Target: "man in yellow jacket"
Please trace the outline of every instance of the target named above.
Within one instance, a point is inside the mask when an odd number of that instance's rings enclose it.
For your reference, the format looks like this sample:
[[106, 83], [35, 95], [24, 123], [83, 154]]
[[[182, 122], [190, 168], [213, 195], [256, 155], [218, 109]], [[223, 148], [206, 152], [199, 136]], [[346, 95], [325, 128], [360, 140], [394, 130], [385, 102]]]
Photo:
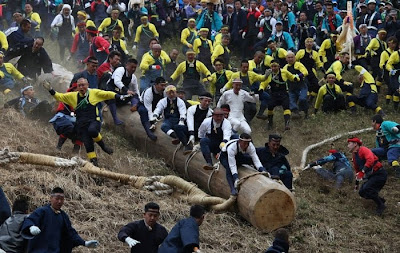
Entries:
[[335, 112], [346, 109], [345, 99], [342, 91], [339, 85], [335, 84], [336, 80], [336, 76], [334, 72], [330, 72], [324, 75], [327, 83], [320, 87], [315, 103], [314, 110], [315, 115], [322, 105], [322, 110], [324, 113]]
[[203, 81], [208, 81], [210, 85], [209, 90], [210, 88], [210, 93], [214, 96], [215, 104], [217, 104], [221, 95], [222, 95], [221, 90], [228, 82], [231, 79], [233, 72], [229, 70], [226, 70], [224, 66], [225, 66], [224, 60], [220, 58], [217, 58], [213, 63], [215, 68], [215, 72], [207, 79], [206, 77]]
[[341, 87], [342, 91], [347, 93], [347, 96], [352, 94], [354, 88], [352, 83], [344, 80], [342, 76], [342, 75], [346, 70], [350, 70], [349, 69], [350, 56], [348, 52], [344, 52], [340, 54], [339, 60], [335, 61], [327, 70], [326, 73], [331, 72], [335, 73], [336, 77], [336, 84], [337, 84]]
[[186, 99], [191, 100], [193, 95], [200, 95], [206, 92], [204, 85], [200, 81], [200, 74], [202, 74], [208, 78], [210, 77], [211, 73], [204, 64], [200, 61], [195, 59], [196, 53], [192, 49], [188, 49], [186, 53], [186, 61], [180, 63], [175, 71], [170, 78], [174, 81], [178, 79], [183, 74], [183, 89], [186, 95]]
[[15, 68], [13, 64], [9, 63], [4, 63], [4, 54], [1, 50], [0, 53], [0, 88], [3, 92], [5, 94], [9, 93], [14, 87], [15, 85], [15, 79], [22, 80], [25, 84], [27, 81], [26, 77], [22, 74]]
[[98, 28], [98, 30], [100, 33], [107, 34], [110, 36], [112, 36], [112, 32], [116, 26], [120, 26], [122, 30], [121, 35], [122, 40], [125, 36], [124, 35], [124, 29], [122, 21], [119, 19], [118, 18], [120, 13], [118, 9], [114, 9], [111, 13], [111, 17], [108, 17], [104, 19]]
[[134, 44], [132, 48], [133, 50], [138, 49], [136, 58], [140, 63], [142, 58], [142, 57], [149, 49], [149, 45], [150, 41], [153, 37], [158, 39], [159, 35], [158, 31], [156, 29], [155, 25], [149, 22], [148, 19], [147, 15], [143, 14], [140, 19], [142, 24], [141, 25], [137, 27], [135, 37]]
[[140, 91], [143, 91], [153, 84], [157, 77], [165, 77], [165, 72], [166, 64], [170, 63], [171, 59], [169, 57], [166, 53], [162, 53], [163, 51], [161, 45], [157, 44], [153, 44], [150, 52], [149, 52], [144, 55], [140, 64], [140, 68], [142, 71], [142, 75], [140, 79]]
[[300, 62], [305, 66], [308, 71], [309, 75], [307, 77], [309, 97], [310, 97], [310, 102], [316, 96], [318, 92], [320, 87], [318, 83], [317, 75], [316, 70], [319, 69], [323, 68], [323, 65], [321, 61], [317, 51], [313, 50], [314, 40], [311, 38], [307, 38], [305, 41], [305, 49], [300, 49], [296, 54], [296, 61]]
[[101, 147], [104, 152], [111, 155], [113, 151], [110, 147], [106, 146], [100, 133], [101, 123], [97, 104], [104, 101], [112, 99], [124, 100], [127, 96], [122, 96], [114, 92], [95, 89], [89, 89], [89, 84], [87, 79], [83, 78], [79, 78], [77, 81], [77, 91], [65, 93], [59, 93], [53, 90], [53, 89], [48, 82], [44, 82], [43, 85], [56, 100], [64, 103], [72, 107], [76, 118], [76, 127], [80, 140], [82, 140], [85, 146], [88, 158], [93, 165], [98, 166], [98, 160], [94, 148], [94, 141]]
[[230, 51], [228, 47], [228, 46], [230, 42], [230, 35], [228, 34], [222, 35], [221, 42], [217, 44], [214, 48], [211, 58], [212, 63], [213, 62], [218, 58], [222, 58], [224, 61], [226, 69], [231, 69], [230, 62]]
[[337, 42], [338, 34], [337, 32], [333, 32], [332, 34], [331, 32], [330, 38], [326, 39], [322, 42], [321, 46], [318, 52], [320, 57], [321, 63], [322, 61], [324, 69], [326, 70], [332, 65], [336, 58], [336, 54], [340, 52], [341, 48], [339, 44]]
[[378, 91], [382, 83], [379, 79], [378, 81], [377, 79], [380, 75], [381, 74], [379, 66], [380, 61], [380, 57], [383, 51], [387, 50], [387, 44], [385, 41], [387, 32], [383, 29], [382, 29], [378, 31], [378, 35], [377, 37], [372, 39], [366, 49], [366, 52], [369, 57], [370, 64], [372, 69], [372, 76], [375, 78]]
[[293, 52], [288, 52], [286, 59], [287, 63], [283, 69], [286, 70], [295, 76], [294, 80], [287, 80], [289, 94], [290, 108], [291, 112], [298, 114], [299, 110], [304, 112], [304, 117], [307, 118], [308, 116], [308, 103], [307, 96], [308, 90], [307, 83], [306, 79], [309, 73], [305, 66], [301, 62], [296, 62], [295, 55]]
[[42, 23], [40, 16], [37, 12], [33, 12], [33, 8], [31, 4], [27, 3], [26, 5], [25, 3], [25, 18], [30, 20], [36, 23], [37, 24], [34, 28], [35, 32], [34, 34], [31, 34], [35, 37], [41, 36], [41, 30], [40, 32], [41, 21]]
[[288, 90], [287, 87], [287, 80], [294, 81], [297, 77], [288, 71], [284, 69], [282, 69], [277, 61], [272, 61], [270, 65], [271, 67], [271, 75], [268, 76], [266, 80], [260, 84], [260, 90], [268, 90], [271, 97], [268, 103], [268, 117], [267, 115], [268, 123], [268, 130], [272, 130], [273, 124], [274, 108], [278, 106], [282, 106], [285, 124], [285, 130], [290, 130], [290, 126], [289, 126], [291, 115]]
[[197, 37], [196, 24], [196, 20], [193, 18], [192, 18], [188, 20], [188, 27], [182, 30], [181, 35], [181, 42], [183, 45], [182, 51], [184, 55], [186, 52], [189, 48], [193, 48], [193, 45], [194, 41]]
[[213, 53], [213, 48], [212, 41], [207, 38], [208, 37], [209, 29], [207, 28], [201, 28], [199, 34], [200, 32], [200, 34], [199, 38], [195, 39], [193, 45], [193, 50], [197, 55], [197, 60], [201, 61], [207, 68], [207, 69], [212, 70], [211, 57]]
[[379, 65], [384, 82], [386, 83], [388, 87], [386, 95], [386, 104], [389, 104], [392, 99], [393, 101], [393, 105], [395, 110], [397, 110], [399, 105], [400, 100], [398, 91], [397, 91], [399, 87], [398, 82], [398, 77], [396, 82], [396, 80], [391, 80], [389, 71], [386, 70], [386, 67], [390, 58], [392, 54], [397, 54], [398, 56], [398, 51], [396, 51], [397, 47], [398, 41], [396, 37], [392, 37], [388, 39], [388, 48], [384, 51], [382, 52]]
[[381, 107], [377, 106], [378, 98], [378, 93], [374, 78], [366, 69], [359, 65], [357, 65], [353, 68], [359, 73], [360, 84], [361, 82], [360, 88], [360, 92], [358, 96], [352, 95], [347, 98], [348, 105], [353, 115], [356, 113], [356, 104], [360, 106], [365, 108], [374, 110], [374, 113], [384, 116], [384, 113]]

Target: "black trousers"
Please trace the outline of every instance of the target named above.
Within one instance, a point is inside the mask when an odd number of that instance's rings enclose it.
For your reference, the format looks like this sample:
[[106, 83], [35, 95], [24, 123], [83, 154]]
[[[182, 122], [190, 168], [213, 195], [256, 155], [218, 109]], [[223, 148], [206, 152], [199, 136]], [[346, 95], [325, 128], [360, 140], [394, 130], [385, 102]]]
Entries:
[[87, 153], [95, 152], [94, 151], [94, 138], [98, 137], [101, 129], [101, 122], [96, 120], [91, 121], [85, 124], [79, 124], [79, 126], [77, 126], [78, 132], [80, 138], [83, 142]]
[[359, 195], [364, 198], [367, 199], [375, 199], [379, 196], [379, 191], [383, 188], [386, 182], [387, 178], [387, 171], [383, 168], [381, 168], [381, 169], [373, 173], [368, 179], [361, 187], [359, 191]]

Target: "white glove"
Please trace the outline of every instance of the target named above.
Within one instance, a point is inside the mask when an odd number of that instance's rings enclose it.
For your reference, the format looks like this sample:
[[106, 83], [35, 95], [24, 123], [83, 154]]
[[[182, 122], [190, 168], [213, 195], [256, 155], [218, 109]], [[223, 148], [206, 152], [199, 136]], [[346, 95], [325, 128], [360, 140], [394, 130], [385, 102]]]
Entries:
[[242, 38], [245, 39], [246, 32], [243, 32], [242, 34]]
[[88, 241], [85, 241], [85, 247], [92, 248], [96, 248], [99, 244], [100, 243], [96, 240], [92, 240]]
[[272, 73], [272, 70], [271, 69], [267, 69], [265, 72], [265, 76], [267, 77], [268, 76]]
[[35, 226], [31, 226], [29, 229], [30, 233], [35, 236], [41, 233], [41, 229], [40, 231], [39, 227]]
[[189, 140], [187, 144], [192, 143], [193, 146], [195, 142], [195, 136], [194, 135], [190, 135]]
[[399, 131], [398, 127], [394, 127], [391, 129], [393, 133], [398, 133]]
[[184, 122], [185, 121], [180, 120], [178, 124], [178, 125], [183, 126], [185, 125]]
[[125, 240], [125, 241], [131, 249], [133, 247], [137, 244], [141, 242], [139, 241], [138, 241], [129, 237], [128, 236]]
[[225, 87], [224, 87], [220, 89], [220, 93], [222, 94], [226, 91]]
[[132, 50], [136, 50], [137, 49], [137, 45], [133, 45], [132, 48]]
[[237, 189], [238, 189], [239, 179], [236, 179], [234, 183], [234, 188]]
[[257, 36], [258, 39], [262, 39], [263, 37], [263, 33], [261, 32], [259, 32]]
[[153, 117], [152, 117], [148, 120], [152, 122], [153, 121], [157, 121], [158, 115], [157, 114], [153, 114]]
[[162, 20], [161, 22], [161, 26], [165, 26], [165, 20]]
[[310, 169], [310, 164], [306, 164], [308, 165], [302, 169], [304, 170], [306, 170]]
[[43, 80], [42, 85], [46, 90], [50, 91], [52, 88], [49, 82], [48, 81], [44, 81]]

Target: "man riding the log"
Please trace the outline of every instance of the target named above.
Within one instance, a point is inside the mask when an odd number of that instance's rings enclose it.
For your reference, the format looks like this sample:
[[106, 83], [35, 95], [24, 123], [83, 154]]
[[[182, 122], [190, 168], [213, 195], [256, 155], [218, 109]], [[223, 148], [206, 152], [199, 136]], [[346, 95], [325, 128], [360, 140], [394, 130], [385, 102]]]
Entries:
[[239, 139], [235, 139], [228, 142], [222, 147], [221, 151], [220, 160], [221, 164], [225, 167], [227, 180], [231, 191], [231, 195], [238, 195], [239, 180], [238, 171], [238, 166], [245, 164], [252, 165], [254, 164], [255, 168], [260, 172], [266, 172], [266, 170], [263, 166], [258, 156], [250, 135], [245, 133], [240, 135]]
[[213, 112], [211, 118], [206, 118], [201, 124], [198, 131], [198, 136], [200, 139], [200, 145], [201, 151], [206, 162], [203, 168], [208, 170], [213, 169], [213, 165], [211, 153], [215, 155], [219, 154], [221, 152], [221, 148], [225, 146], [230, 139], [232, 134], [232, 128], [230, 122], [224, 118], [225, 113], [221, 108], [216, 108]]
[[170, 85], [165, 88], [165, 90], [167, 97], [165, 97], [158, 102], [154, 112], [153, 116], [149, 121], [154, 121], [162, 115], [164, 115], [164, 120], [161, 126], [161, 130], [173, 139], [171, 144], [178, 145], [181, 141], [184, 146], [184, 151], [192, 151], [192, 144], [188, 143], [187, 132], [187, 127], [185, 126], [186, 112], [187, 112], [186, 107], [184, 101], [177, 96], [176, 86]]

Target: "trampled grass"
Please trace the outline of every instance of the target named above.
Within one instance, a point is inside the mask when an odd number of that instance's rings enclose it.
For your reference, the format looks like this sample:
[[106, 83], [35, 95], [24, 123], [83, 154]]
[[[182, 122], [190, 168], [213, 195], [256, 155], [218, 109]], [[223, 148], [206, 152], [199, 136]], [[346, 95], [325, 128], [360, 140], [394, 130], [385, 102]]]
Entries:
[[[86, 175], [78, 171], [17, 164], [10, 164], [0, 167], [0, 184], [12, 202], [20, 194], [28, 195], [31, 199], [31, 207], [34, 208], [46, 203], [51, 188], [57, 186], [64, 187], [67, 195], [65, 209], [70, 216], [73, 224], [84, 239], [99, 239], [101, 244], [98, 249], [92, 250], [78, 248], [73, 252], [128, 252], [128, 247], [116, 238], [119, 229], [128, 222], [141, 218], [144, 204], [151, 200], [160, 203], [162, 215], [159, 221], [169, 229], [180, 219], [188, 215], [189, 204], [170, 197], [159, 197], [149, 192], [137, 190], [119, 183]], [[332, 182], [322, 181], [313, 170], [304, 171], [295, 183], [295, 194], [298, 207], [296, 218], [288, 228], [290, 232], [291, 252], [398, 252], [400, 248], [400, 231], [399, 180], [395, 179], [388, 165], [384, 163], [389, 172], [389, 179], [382, 192], [388, 206], [383, 217], [377, 217], [374, 213], [375, 207], [372, 201], [362, 199], [353, 190], [354, 182], [346, 185], [340, 190], [334, 190]], [[275, 130], [267, 131], [265, 121], [255, 119], [252, 124], [256, 146], [264, 145], [270, 132], [280, 132], [283, 136], [282, 144], [291, 151], [288, 157], [293, 168], [299, 165], [304, 148], [312, 144], [334, 135], [370, 126], [370, 118], [374, 112], [358, 109], [358, 116], [351, 116], [346, 112], [326, 115], [321, 112], [307, 120], [301, 119], [292, 119], [290, 131], [283, 131], [283, 122], [282, 109], [277, 109], [275, 115]], [[273, 240], [272, 234], [261, 231], [253, 227], [238, 215], [233, 213], [217, 214], [209, 213], [200, 229], [201, 248], [205, 252], [263, 252]], [[0, 148], [8, 147], [12, 150], [23, 150], [30, 152], [69, 157], [72, 144], [67, 142], [60, 153], [55, 148], [57, 137], [50, 124], [23, 119], [20, 115], [12, 110], [0, 110]], [[126, 140], [122, 137], [105, 129], [103, 133], [106, 142], [114, 148], [115, 154], [111, 157], [99, 151], [99, 158], [104, 167], [113, 171], [138, 175], [164, 175], [173, 173], [162, 160], [152, 158], [135, 150], [137, 144]], [[327, 154], [330, 143], [309, 152], [308, 161], [312, 161]], [[360, 135], [366, 146], [374, 147], [374, 133], [370, 132]], [[394, 113], [389, 106], [384, 106], [387, 120], [398, 120], [398, 113]], [[336, 148], [347, 152], [346, 137], [333, 142]], [[45, 41], [54, 54], [57, 63], [58, 52], [51, 42]], [[1, 104], [7, 99], [0, 95]], [[355, 79], [354, 73], [350, 73], [351, 79]], [[64, 63], [70, 70], [71, 64]], [[85, 156], [83, 149], [80, 155]], [[382, 94], [380, 104], [383, 104]], [[43, 98], [48, 95], [42, 93]]]

